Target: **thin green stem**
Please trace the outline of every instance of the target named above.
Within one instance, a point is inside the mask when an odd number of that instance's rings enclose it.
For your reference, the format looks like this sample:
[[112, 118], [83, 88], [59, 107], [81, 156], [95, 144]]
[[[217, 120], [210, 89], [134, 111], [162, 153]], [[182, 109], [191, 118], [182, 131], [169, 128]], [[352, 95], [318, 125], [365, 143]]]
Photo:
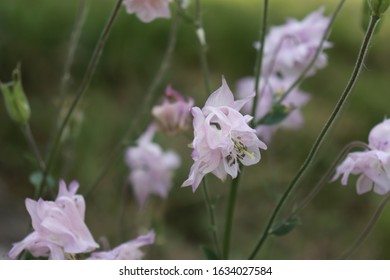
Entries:
[[364, 242], [373, 229], [375, 225], [379, 219], [385, 207], [390, 200], [390, 194], [388, 194], [382, 201], [381, 203], [368, 223], [363, 231], [356, 240], [353, 244], [347, 251], [343, 253], [339, 259], [344, 259], [344, 260], [350, 257]]
[[114, 22], [117, 16], [122, 4], [123, 0], [118, 0], [101, 34], [94, 51], [85, 74], [83, 80], [74, 100], [69, 109], [55, 137], [54, 143], [49, 155], [46, 166], [47, 166], [43, 178], [42, 183], [39, 189], [39, 196], [43, 193], [46, 180], [47, 177], [50, 173], [53, 166], [53, 163], [59, 149], [62, 136], [65, 129], [72, 114], [80, 100], [86, 91], [90, 83], [95, 72], [106, 42], [108, 38]]
[[236, 178], [232, 180], [232, 183], [230, 191], [228, 203], [226, 216], [226, 220], [224, 236], [223, 245], [223, 258], [225, 259], [229, 259], [230, 247], [230, 242], [231, 238], [234, 213], [237, 195], [238, 188], [240, 179], [240, 174], [239, 172]]
[[207, 183], [206, 177], [204, 177], [203, 182], [203, 188], [202, 186], [204, 196], [209, 216], [211, 233], [217, 256], [220, 258], [222, 254], [221, 255], [221, 251], [218, 236], [218, 232], [216, 223], [215, 212], [215, 207], [213, 203], [211, 202], [210, 197], [208, 192]]
[[[63, 98], [63, 94], [64, 95], [71, 77], [70, 71], [74, 61], [76, 51], [81, 35], [84, 23], [86, 18], [87, 10], [86, 0], [80, 0], [78, 5], [77, 12], [75, 20], [70, 39], [69, 46], [64, 66], [62, 77], [61, 79], [59, 92], [60, 98]], [[60, 106], [61, 109], [61, 104], [63, 101], [61, 99]]]
[[339, 163], [352, 149], [357, 148], [362, 148], [368, 150], [370, 150], [369, 146], [366, 144], [362, 142], [358, 141], [354, 141], [345, 146], [338, 156], [333, 162], [326, 172], [311, 191], [309, 193], [302, 201], [294, 211], [288, 216], [287, 221], [298, 215], [311, 201], [319, 192], [325, 184], [329, 181], [332, 174], [333, 174], [336, 167]]
[[211, 92], [210, 84], [209, 79], [210, 75], [209, 74], [209, 69], [207, 57], [207, 45], [205, 39], [205, 35], [202, 21], [201, 6], [201, 2], [200, 0], [196, 0], [195, 13], [196, 14], [195, 18], [195, 22], [196, 33], [199, 41], [200, 47], [199, 51], [200, 55], [200, 59], [202, 71], [204, 79], [204, 83], [206, 94], [207, 97]]
[[[371, 39], [379, 19], [377, 16], [371, 16], [370, 24], [367, 30], [354, 68], [350, 79], [345, 89], [330, 116], [313, 145], [307, 157], [302, 165], [277, 204], [261, 236], [252, 253], [250, 254], [249, 259], [253, 259], [257, 254], [266, 240], [269, 234], [269, 232], [279, 212], [287, 199], [298, 183], [313, 160], [325, 138], [328, 132], [337, 118], [350, 94], [356, 82], [359, 75], [366, 56]], [[340, 2], [341, 5], [344, 1], [344, 0]]]
[[43, 159], [37, 145], [30, 126], [28, 123], [26, 125], [22, 127], [22, 131], [34, 155], [41, 172], [45, 172], [46, 167]]
[[[123, 147], [133, 142], [133, 140], [128, 140], [136, 131], [135, 125], [141, 121], [149, 120], [148, 114], [150, 113], [151, 107], [155, 98], [156, 94], [155, 94], [158, 87], [161, 83], [170, 65], [177, 41], [177, 36], [180, 24], [179, 9], [178, 7], [177, 12], [173, 18], [172, 23], [170, 30], [167, 47], [166, 49], [159, 68], [156, 73], [148, 89], [142, 106], [141, 105], [142, 111], [137, 118], [133, 118], [129, 126], [120, 141], [113, 150], [111, 154], [102, 169], [97, 178], [88, 190], [87, 189], [86, 195], [88, 195], [95, 190], [101, 181], [106, 175], [113, 165], [118, 159], [121, 154]], [[178, 1], [176, 5], [179, 5]]]
[[256, 111], [257, 107], [260, 97], [261, 92], [259, 92], [259, 86], [262, 69], [262, 65], [264, 49], [265, 40], [267, 27], [268, 5], [268, 0], [264, 0], [264, 4], [263, 11], [260, 28], [259, 37], [260, 46], [257, 52], [256, 57], [255, 69], [254, 73], [255, 77], [255, 95], [253, 101], [252, 110], [252, 114], [251, 114], [253, 117], [252, 121], [252, 125], [253, 127], [256, 117]]

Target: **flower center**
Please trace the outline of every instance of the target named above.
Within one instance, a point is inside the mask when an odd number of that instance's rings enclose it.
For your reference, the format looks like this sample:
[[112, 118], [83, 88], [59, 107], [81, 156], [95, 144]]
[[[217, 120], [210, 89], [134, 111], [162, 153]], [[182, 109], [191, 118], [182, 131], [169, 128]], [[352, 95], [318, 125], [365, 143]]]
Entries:
[[245, 156], [249, 156], [250, 158], [254, 160], [255, 158], [254, 154], [249, 152], [247, 146], [241, 141], [241, 137], [237, 137], [237, 139], [233, 138], [231, 138], [232, 142], [233, 142], [234, 146], [233, 150], [229, 153], [229, 155], [225, 157], [230, 167], [231, 166], [237, 163], [237, 159], [242, 160]]

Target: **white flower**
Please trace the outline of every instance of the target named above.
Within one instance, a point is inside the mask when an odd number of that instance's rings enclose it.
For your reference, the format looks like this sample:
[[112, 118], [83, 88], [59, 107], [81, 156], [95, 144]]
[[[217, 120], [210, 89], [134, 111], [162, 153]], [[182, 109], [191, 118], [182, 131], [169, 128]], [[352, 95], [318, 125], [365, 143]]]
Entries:
[[133, 188], [134, 193], [141, 207], [143, 207], [149, 194], [155, 194], [163, 198], [166, 198], [172, 185], [172, 181], [173, 171], [180, 166], [180, 157], [173, 151], [164, 152], [158, 144], [151, 142], [156, 129], [155, 125], [151, 125], [148, 129], [137, 141], [138, 146], [127, 148], [125, 160], [131, 170], [129, 180]]
[[122, 4], [126, 6], [126, 11], [130, 14], [135, 13], [140, 20], [146, 23], [150, 22], [157, 18], [170, 18], [171, 16], [169, 8], [169, 0], [124, 0]]
[[[272, 27], [266, 38], [264, 47], [263, 68], [263, 73], [269, 74], [280, 73], [286, 76], [292, 75], [296, 77], [300, 74], [305, 67], [309, 64], [320, 44], [323, 35], [329, 22], [329, 17], [323, 17], [324, 8], [320, 8], [307, 16], [301, 21], [294, 19], [289, 19], [286, 24]], [[326, 54], [321, 52], [308, 74], [313, 75], [317, 69], [325, 67], [327, 63], [327, 58]], [[326, 41], [323, 46], [324, 49], [329, 48], [332, 44]]]
[[349, 175], [351, 174], [356, 175], [360, 174], [357, 183], [357, 193], [362, 194], [372, 190], [377, 194], [384, 195], [390, 191], [390, 149], [389, 145], [390, 137], [390, 120], [384, 120], [383, 122], [375, 126], [371, 131], [369, 135], [369, 141], [368, 145], [371, 150], [349, 153], [345, 160], [339, 165], [333, 178], [333, 182], [342, 175], [341, 183], [347, 186]]
[[74, 180], [67, 189], [65, 182], [61, 181], [59, 185], [59, 190], [58, 195], [55, 201], [46, 201], [42, 199], [36, 201], [27, 198], [25, 202], [32, 221], [32, 226], [34, 231], [21, 241], [14, 244], [9, 253], [9, 258], [14, 259], [24, 250], [29, 250], [34, 257], [49, 257], [49, 259], [65, 259], [70, 255], [89, 252], [99, 247], [93, 238], [89, 230], [84, 222], [85, 210], [85, 203], [84, 198], [80, 195], [76, 194], [79, 184]]
[[228, 173], [233, 178], [237, 177], [239, 169], [239, 162], [245, 165], [253, 165], [261, 160], [260, 149], [267, 149], [266, 145], [256, 137], [255, 130], [249, 127], [248, 122], [253, 118], [248, 115], [243, 116], [239, 111], [253, 96], [253, 95], [241, 100], [234, 101], [233, 95], [223, 78], [221, 87], [211, 94], [203, 108], [194, 107], [192, 110], [194, 131], [194, 139], [192, 143], [193, 149], [192, 157], [194, 161], [190, 171], [189, 177], [183, 184], [183, 186], [192, 186], [192, 190], [195, 191], [203, 178], [207, 173], [212, 173], [224, 181]]
[[155, 240], [155, 235], [154, 231], [150, 231], [145, 235], [140, 236], [133, 240], [131, 240], [120, 245], [111, 250], [107, 251], [103, 251], [97, 252], [92, 253], [89, 259], [92, 260], [138, 260], [142, 258], [145, 254], [138, 248], [143, 246], [153, 244]]

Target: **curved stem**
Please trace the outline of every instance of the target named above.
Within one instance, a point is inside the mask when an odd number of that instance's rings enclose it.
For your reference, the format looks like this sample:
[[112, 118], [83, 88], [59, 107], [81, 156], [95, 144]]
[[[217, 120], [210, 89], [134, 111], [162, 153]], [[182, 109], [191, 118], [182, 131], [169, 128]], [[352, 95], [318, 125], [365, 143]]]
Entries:
[[88, 189], [85, 195], [89, 195], [99, 184], [111, 168], [113, 164], [119, 157], [123, 147], [127, 144], [132, 143], [134, 140], [128, 140], [134, 133], [136, 124], [143, 120], [147, 120], [150, 118], [146, 115], [151, 111], [151, 106], [154, 100], [155, 93], [158, 87], [161, 83], [168, 68], [169, 68], [171, 59], [176, 46], [178, 29], [180, 24], [179, 8], [173, 19], [170, 31], [167, 47], [165, 52], [161, 63], [159, 68], [156, 73], [148, 89], [142, 106], [142, 110], [138, 118], [133, 118], [129, 126], [120, 141], [113, 150], [94, 183]]
[[[379, 17], [372, 15], [369, 26], [367, 30], [354, 68], [350, 79], [334, 109], [321, 131], [304, 162], [291, 182], [276, 206], [261, 236], [252, 253], [250, 254], [249, 259], [253, 259], [257, 254], [266, 240], [277, 215], [281, 209], [288, 197], [304, 174], [306, 170], [310, 165], [324, 140], [328, 132], [341, 111], [355, 84], [359, 75], [365, 58], [367, 53], [369, 44], [379, 19]], [[345, 1], [343, 0], [340, 5]]]
[[204, 177], [203, 182], [203, 187], [202, 187], [205, 200], [208, 211], [210, 223], [211, 231], [212, 236], [217, 256], [218, 256], [219, 259], [221, 257], [221, 253], [218, 236], [216, 221], [215, 214], [214, 210], [215, 208], [214, 204], [211, 202], [207, 187], [207, 182], [206, 177]]
[[311, 201], [318, 193], [322, 188], [325, 184], [325, 183], [329, 181], [330, 177], [334, 171], [339, 162], [353, 149], [356, 148], [363, 148], [369, 150], [371, 150], [370, 149], [367, 144], [364, 143], [359, 141], [354, 141], [345, 146], [338, 156], [333, 162], [326, 172], [315, 186], [309, 193], [302, 201], [294, 211], [288, 216], [287, 221], [298, 215]]
[[383, 200], [372, 217], [367, 225], [363, 231], [353, 244], [347, 251], [343, 253], [339, 259], [346, 259], [350, 257], [364, 242], [370, 233], [373, 229], [375, 225], [383, 211], [385, 207], [390, 200], [390, 194], [388, 194]]
[[236, 199], [238, 188], [240, 177], [241, 177], [239, 172], [237, 176], [235, 179], [233, 179], [229, 196], [228, 204], [227, 208], [227, 212], [225, 228], [223, 246], [223, 255], [224, 259], [229, 259], [230, 248], [230, 244], [232, 228]]
[[118, 0], [102, 32], [95, 48], [94, 52], [92, 56], [80, 87], [73, 102], [70, 107], [55, 137], [54, 143], [49, 155], [46, 166], [47, 167], [44, 173], [42, 183], [39, 190], [39, 195], [43, 194], [44, 188], [44, 183], [52, 168], [54, 160], [58, 152], [61, 140], [62, 135], [69, 121], [72, 114], [80, 100], [86, 91], [90, 83], [95, 72], [106, 42], [108, 38], [114, 22], [117, 16], [123, 0]]
[[268, 3], [268, 0], [264, 0], [263, 14], [262, 15], [261, 26], [259, 34], [259, 38], [260, 46], [257, 52], [256, 56], [255, 71], [254, 76], [255, 74], [255, 95], [253, 101], [252, 110], [252, 114], [253, 118], [251, 122], [253, 127], [256, 117], [256, 111], [257, 107], [260, 97], [261, 92], [259, 92], [259, 86], [262, 69], [262, 65], [264, 49], [265, 40], [267, 27]]

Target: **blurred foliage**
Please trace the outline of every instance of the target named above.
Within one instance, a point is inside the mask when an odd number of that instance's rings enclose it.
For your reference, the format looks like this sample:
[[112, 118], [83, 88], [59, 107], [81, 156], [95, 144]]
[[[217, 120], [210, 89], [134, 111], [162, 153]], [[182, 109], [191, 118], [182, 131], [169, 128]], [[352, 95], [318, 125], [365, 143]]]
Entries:
[[[132, 119], [142, 110], [142, 97], [159, 67], [167, 41], [170, 20], [157, 20], [145, 25], [122, 9], [113, 29], [91, 85], [79, 108], [84, 114], [83, 125], [78, 136], [63, 147], [56, 175], [68, 181], [76, 178], [81, 184], [81, 192], [92, 184]], [[245, 258], [249, 254], [278, 198], [301, 164], [349, 78], [364, 33], [360, 26], [363, 1], [347, 1], [334, 26], [330, 39], [335, 44], [329, 51], [329, 66], [301, 85], [313, 97], [303, 110], [306, 119], [304, 129], [293, 131], [279, 131], [259, 165], [245, 169], [240, 188], [234, 224], [232, 249], [234, 258]], [[149, 248], [149, 258], [178, 259], [204, 258], [200, 244], [210, 245], [207, 213], [200, 190], [193, 195], [190, 188], [179, 188], [188, 174], [191, 163], [190, 152], [187, 146], [189, 139], [184, 136], [172, 138], [160, 135], [157, 139], [165, 149], [174, 148], [182, 155], [183, 162], [168, 200], [164, 202], [153, 197], [144, 211], [139, 210], [126, 183], [127, 169], [122, 159], [116, 163], [96, 189], [87, 199], [87, 223], [96, 239], [105, 234], [113, 245], [135, 237], [138, 232], [153, 227], [158, 231], [158, 244]], [[32, 111], [31, 126], [41, 151], [48, 151], [58, 115], [58, 94], [69, 41], [78, 5], [78, 0], [66, 1], [37, 0], [26, 7], [26, 0], [1, 0], [0, 5], [0, 80], [10, 80], [10, 73], [17, 63], [21, 61], [24, 87], [29, 99]], [[364, 227], [380, 200], [374, 192], [359, 197], [354, 190], [354, 180], [350, 180], [349, 187], [342, 187], [338, 181], [326, 186], [300, 217], [301, 224], [287, 236], [271, 238], [258, 258], [287, 259], [318, 259], [337, 258]], [[388, 47], [390, 42], [390, 25], [385, 16], [381, 29], [374, 39], [361, 78], [341, 116], [318, 155], [317, 159], [291, 200], [299, 200], [321, 177], [343, 146], [354, 140], [367, 141], [369, 129], [390, 114], [388, 99], [389, 89], [390, 56]], [[232, 89], [239, 78], [253, 74], [255, 55], [253, 43], [257, 38], [262, 1], [209, 0], [203, 2], [203, 15], [211, 74], [212, 88], [217, 89], [224, 74]], [[0, 103], [0, 244], [6, 248], [25, 236], [29, 218], [24, 208], [24, 198], [32, 196], [34, 190], [28, 179], [30, 174], [36, 170], [28, 146], [18, 128], [7, 116], [4, 104]], [[185, 94], [193, 96], [199, 105], [206, 99], [204, 89], [195, 33], [192, 27], [183, 22], [180, 28], [177, 46], [170, 69], [159, 88], [160, 94], [168, 83]], [[113, 0], [87, 1], [88, 13], [71, 71], [68, 98], [77, 90], [97, 40], [113, 5]], [[292, 1], [271, 1], [269, 19], [272, 24], [283, 24], [286, 17], [301, 18], [320, 6], [326, 6], [326, 14], [330, 14], [338, 2], [334, 0]], [[390, 209], [386, 210], [366, 244], [352, 257], [365, 259], [390, 258], [390, 250], [382, 244], [390, 243]], [[223, 183], [210, 176], [209, 188], [216, 201], [219, 230], [223, 230], [227, 191], [231, 181]]]

